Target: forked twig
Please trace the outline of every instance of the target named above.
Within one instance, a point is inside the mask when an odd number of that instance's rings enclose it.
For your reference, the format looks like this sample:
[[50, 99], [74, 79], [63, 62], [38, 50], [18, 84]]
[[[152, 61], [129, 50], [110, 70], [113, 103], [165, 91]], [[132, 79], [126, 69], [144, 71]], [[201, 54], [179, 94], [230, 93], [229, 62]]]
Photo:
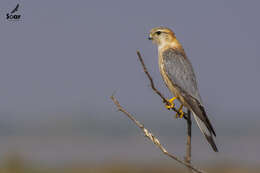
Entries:
[[[186, 119], [187, 125], [187, 134], [186, 151], [185, 162], [189, 164], [191, 163], [191, 124], [192, 126], [191, 117], [191, 113], [188, 109], [187, 113], [184, 112], [184, 118]], [[150, 81], [151, 88], [155, 91], [155, 93], [159, 95], [165, 104], [170, 105], [169, 101], [162, 95], [160, 91], [156, 88], [155, 87], [153, 80], [146, 67], [143, 60], [140, 52], [138, 51], [137, 50], [137, 54], [142, 66], [145, 73]], [[174, 107], [171, 109], [174, 110], [179, 116], [180, 114], [180, 112]], [[190, 168], [189, 168], [188, 172], [192, 172]]]
[[194, 172], [201, 173], [205, 173], [205, 172], [196, 168], [192, 165], [191, 164], [186, 162], [187, 161], [183, 161], [174, 155], [169, 153], [162, 145], [158, 139], [150, 132], [145, 128], [144, 129], [144, 125], [137, 120], [136, 120], [134, 116], [128, 112], [121, 106], [116, 98], [112, 95], [110, 98], [112, 99], [114, 103], [117, 107], [118, 110], [122, 112], [131, 120], [142, 130], [146, 137], [152, 141], [162, 152], [162, 153], [175, 160], [179, 163], [186, 166], [188, 168], [194, 171]]

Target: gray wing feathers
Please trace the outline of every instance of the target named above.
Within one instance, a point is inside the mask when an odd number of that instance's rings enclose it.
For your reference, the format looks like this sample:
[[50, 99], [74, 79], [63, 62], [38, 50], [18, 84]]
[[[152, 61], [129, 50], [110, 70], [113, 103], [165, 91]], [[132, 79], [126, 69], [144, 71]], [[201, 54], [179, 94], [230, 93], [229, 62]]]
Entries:
[[203, 133], [205, 136], [207, 140], [211, 145], [215, 152], [216, 150], [217, 152], [217, 148], [214, 142], [212, 135], [216, 136], [215, 132], [206, 114], [204, 107], [202, 106], [202, 102], [198, 89], [195, 74], [193, 70], [192, 66], [190, 62], [185, 56], [182, 52], [177, 51], [173, 49], [169, 49], [164, 52], [163, 57], [164, 64], [165, 68], [164, 68], [166, 73], [168, 77], [177, 88], [178, 88], [185, 100], [192, 110], [191, 110], [200, 129]]
[[168, 76], [172, 81], [172, 82], [190, 95], [197, 99], [197, 100], [201, 101], [201, 100], [197, 86], [196, 78], [191, 64], [189, 60], [185, 58], [183, 54], [172, 49], [171, 49], [164, 51], [163, 58], [166, 72]]

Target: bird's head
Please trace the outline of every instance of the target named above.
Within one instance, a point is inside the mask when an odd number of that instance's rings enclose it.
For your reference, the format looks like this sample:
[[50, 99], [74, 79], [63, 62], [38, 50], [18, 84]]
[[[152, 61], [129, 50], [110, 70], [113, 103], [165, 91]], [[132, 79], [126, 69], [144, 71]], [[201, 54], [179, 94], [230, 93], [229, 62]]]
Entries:
[[174, 32], [170, 29], [166, 27], [156, 27], [152, 29], [151, 28], [148, 39], [153, 41], [153, 43], [157, 44], [159, 48], [162, 47], [168, 46], [173, 47], [179, 47], [180, 45], [178, 41], [175, 36]]

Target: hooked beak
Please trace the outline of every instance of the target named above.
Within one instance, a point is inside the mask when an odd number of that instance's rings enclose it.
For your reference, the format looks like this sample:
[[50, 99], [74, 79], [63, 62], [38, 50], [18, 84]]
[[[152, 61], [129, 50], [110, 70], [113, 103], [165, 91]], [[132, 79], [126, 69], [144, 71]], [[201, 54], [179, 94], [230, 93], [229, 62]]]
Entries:
[[148, 39], [148, 40], [152, 40], [153, 39], [151, 35], [152, 34], [149, 34]]

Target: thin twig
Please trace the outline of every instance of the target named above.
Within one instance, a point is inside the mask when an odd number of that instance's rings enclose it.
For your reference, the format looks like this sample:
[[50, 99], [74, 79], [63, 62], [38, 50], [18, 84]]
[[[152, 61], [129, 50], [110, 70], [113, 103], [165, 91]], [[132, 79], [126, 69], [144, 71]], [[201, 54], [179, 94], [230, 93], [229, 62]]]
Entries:
[[[184, 112], [184, 118], [186, 119], [187, 125], [187, 136], [186, 151], [185, 162], [188, 164], [192, 163], [191, 162], [191, 124], [192, 126], [191, 117], [191, 113], [188, 109], [187, 113]], [[137, 54], [142, 66], [145, 73], [150, 81], [151, 88], [154, 90], [157, 95], [159, 95], [165, 104], [170, 105], [169, 101], [162, 95], [160, 91], [156, 88], [155, 87], [153, 80], [147, 69], [145, 65], [142, 57], [140, 52], [138, 51], [137, 50]], [[173, 110], [178, 114], [180, 115], [180, 112], [174, 107], [171, 109]], [[187, 171], [192, 172], [190, 168], [187, 169], [189, 170]]]
[[185, 167], [189, 168], [194, 171], [198, 173], [205, 173], [205, 172], [196, 168], [192, 165], [183, 161], [174, 155], [169, 153], [162, 145], [158, 139], [150, 132], [145, 128], [144, 129], [144, 125], [137, 120], [136, 120], [134, 116], [126, 111], [120, 104], [116, 98], [112, 95], [110, 98], [112, 99], [115, 105], [116, 105], [118, 110], [122, 112], [131, 120], [142, 130], [146, 137], [152, 141], [162, 152], [162, 153], [175, 160], [181, 164], [187, 166]]
[[[140, 52], [138, 51], [137, 50], [137, 54], [142, 66], [144, 71], [148, 78], [149, 78], [151, 87], [155, 92], [158, 96], [159, 95], [165, 104], [170, 105], [169, 101], [162, 95], [160, 91], [156, 88], [155, 87], [153, 80], [147, 69], [145, 65], [142, 57]], [[181, 115], [181, 113], [174, 107], [171, 109], [173, 110], [179, 115]], [[184, 118], [187, 119], [187, 113], [184, 112]]]
[[[185, 159], [186, 163], [191, 164], [191, 137], [192, 133], [191, 135], [192, 131], [191, 129], [192, 125], [191, 116], [191, 112], [189, 109], [187, 112], [187, 120], [186, 118], [187, 126], [187, 135], [186, 150], [186, 155]], [[188, 168], [188, 172], [190, 173], [192, 172], [190, 168]]]

